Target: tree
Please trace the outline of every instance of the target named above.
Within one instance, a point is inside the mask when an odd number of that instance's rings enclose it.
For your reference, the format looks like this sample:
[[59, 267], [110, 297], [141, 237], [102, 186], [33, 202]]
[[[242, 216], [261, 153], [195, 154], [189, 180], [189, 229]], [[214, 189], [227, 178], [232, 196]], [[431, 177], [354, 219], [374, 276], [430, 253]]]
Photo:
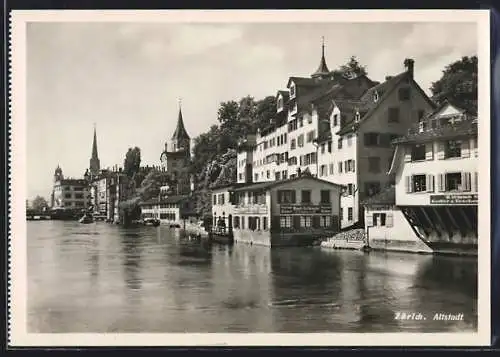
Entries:
[[139, 171], [141, 160], [141, 153], [140, 148], [136, 147], [132, 148], [129, 148], [126, 154], [126, 156], [124, 162], [124, 173], [130, 178], [134, 176]]
[[367, 75], [367, 73], [366, 66], [362, 66], [357, 59], [356, 56], [351, 56], [348, 62], [337, 69], [332, 71], [334, 78], [346, 78], [350, 75], [352, 74], [356, 76]]
[[477, 111], [477, 88], [478, 66], [477, 56], [468, 57], [464, 56], [459, 60], [447, 65], [443, 71], [442, 77], [431, 85], [432, 98], [436, 103], [441, 104], [447, 100], [465, 109]]
[[36, 196], [33, 200], [31, 204], [31, 208], [36, 211], [43, 211], [47, 209], [48, 207], [48, 203], [46, 199], [41, 196]]

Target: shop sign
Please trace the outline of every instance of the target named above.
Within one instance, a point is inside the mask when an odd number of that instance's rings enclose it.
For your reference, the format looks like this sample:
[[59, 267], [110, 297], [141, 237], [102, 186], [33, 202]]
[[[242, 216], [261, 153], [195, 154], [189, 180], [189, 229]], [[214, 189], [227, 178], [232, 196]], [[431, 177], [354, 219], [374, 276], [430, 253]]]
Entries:
[[458, 195], [448, 194], [444, 194], [442, 195], [430, 195], [430, 204], [444, 204], [455, 205], [474, 204], [478, 204], [478, 194], [462, 194]]
[[331, 206], [311, 205], [302, 205], [296, 204], [294, 205], [289, 204], [285, 205], [280, 205], [280, 215], [305, 214], [317, 214], [330, 215], [332, 214], [332, 210]]

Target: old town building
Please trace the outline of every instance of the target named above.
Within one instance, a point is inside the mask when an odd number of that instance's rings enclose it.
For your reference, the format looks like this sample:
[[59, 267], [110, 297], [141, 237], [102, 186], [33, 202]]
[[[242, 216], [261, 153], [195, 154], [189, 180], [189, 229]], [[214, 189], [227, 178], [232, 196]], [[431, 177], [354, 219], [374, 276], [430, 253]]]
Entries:
[[391, 183], [386, 174], [393, 152], [390, 142], [401, 135], [425, 113], [433, 108], [433, 104], [414, 79], [414, 62], [411, 58], [404, 61], [406, 70], [396, 76], [388, 77], [383, 83], [374, 82], [365, 75], [346, 74], [341, 77], [335, 76], [327, 67], [323, 48], [319, 68], [309, 77], [290, 77], [286, 89], [277, 92], [277, 112], [273, 124], [268, 128], [261, 128], [255, 136], [241, 142], [238, 148], [238, 183], [271, 181], [292, 178], [302, 172], [308, 172], [320, 178], [346, 187], [341, 200], [341, 226], [346, 227], [364, 223], [360, 200], [375, 194]]
[[59, 164], [54, 173], [54, 179], [53, 190], [51, 196], [51, 209], [56, 210], [60, 209], [67, 210], [78, 210], [87, 209], [90, 205], [90, 194], [87, 180], [81, 179], [65, 178]]
[[376, 248], [432, 252], [465, 252], [477, 254], [478, 224], [478, 140], [477, 115], [474, 111], [463, 109], [446, 101], [435, 110], [422, 117], [406, 134], [394, 140], [395, 152], [389, 173], [395, 182], [395, 186], [391, 188], [391, 193], [383, 193], [386, 197], [384, 202], [380, 202], [380, 195], [364, 203], [367, 207], [366, 216], [370, 246]]

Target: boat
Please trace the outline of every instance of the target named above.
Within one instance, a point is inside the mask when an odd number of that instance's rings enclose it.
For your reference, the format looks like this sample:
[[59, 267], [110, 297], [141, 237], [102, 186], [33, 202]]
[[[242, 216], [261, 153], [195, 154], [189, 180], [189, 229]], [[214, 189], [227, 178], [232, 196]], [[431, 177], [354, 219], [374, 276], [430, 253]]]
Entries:
[[94, 221], [93, 217], [91, 215], [85, 214], [79, 219], [79, 223], [86, 224], [93, 223]]
[[146, 226], [159, 226], [160, 224], [160, 220], [156, 218], [146, 218], [143, 220], [143, 224]]

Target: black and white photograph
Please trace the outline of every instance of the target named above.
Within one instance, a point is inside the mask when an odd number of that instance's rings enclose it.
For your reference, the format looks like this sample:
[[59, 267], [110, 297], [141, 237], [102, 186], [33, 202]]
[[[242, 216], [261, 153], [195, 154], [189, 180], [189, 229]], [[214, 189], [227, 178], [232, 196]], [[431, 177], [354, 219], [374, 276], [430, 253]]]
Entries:
[[302, 345], [477, 345], [490, 343], [490, 267], [489, 16], [487, 11], [368, 10], [356, 12], [327, 10], [261, 11], [95, 11], [13, 11], [10, 42], [11, 112], [11, 222], [9, 274], [10, 290], [10, 340], [13, 345]]

